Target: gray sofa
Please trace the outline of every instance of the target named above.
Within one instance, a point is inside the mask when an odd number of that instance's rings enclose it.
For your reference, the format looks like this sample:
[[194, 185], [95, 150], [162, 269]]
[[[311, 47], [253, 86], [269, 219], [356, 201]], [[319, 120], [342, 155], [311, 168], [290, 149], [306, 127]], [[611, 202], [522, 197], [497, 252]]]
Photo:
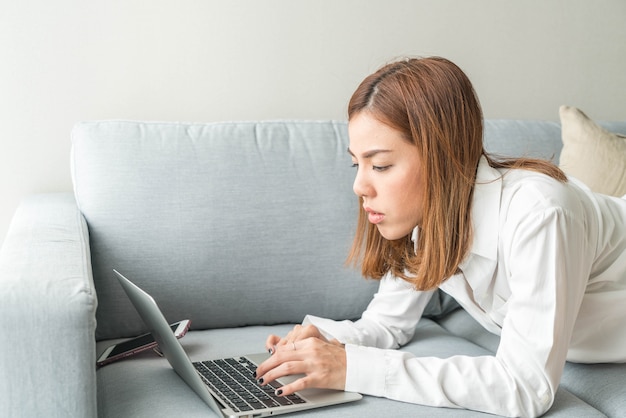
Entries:
[[[152, 294], [169, 320], [192, 319], [192, 331], [181, 340], [192, 361], [262, 351], [267, 334], [284, 334], [308, 313], [336, 319], [358, 318], [378, 286], [344, 264], [355, 224], [357, 201], [351, 190], [354, 173], [346, 149], [348, 145], [346, 123], [327, 121], [280, 121], [201, 124], [107, 121], [79, 123], [72, 132], [72, 172], [75, 193], [44, 194], [27, 197], [18, 208], [0, 254], [0, 417], [129, 417], [212, 416], [212, 411], [180, 380], [164, 359], [150, 352], [95, 370], [96, 357], [109, 343], [145, 332], [143, 324], [112, 273], [114, 267]], [[553, 406], [546, 417], [626, 417], [626, 365], [567, 365]], [[442, 294], [433, 299], [411, 342], [402, 349], [418, 354], [444, 357], [456, 354], [483, 355], [495, 352], [499, 338], [487, 332]], [[561, 143], [559, 123], [545, 121], [487, 120], [485, 139], [487, 149], [498, 154], [539, 156], [558, 160]], [[302, 417], [439, 416], [464, 417], [489, 416], [471, 411], [432, 408], [365, 396], [356, 403], [295, 414]], [[609, 130], [626, 134], [626, 122], [604, 124]]]

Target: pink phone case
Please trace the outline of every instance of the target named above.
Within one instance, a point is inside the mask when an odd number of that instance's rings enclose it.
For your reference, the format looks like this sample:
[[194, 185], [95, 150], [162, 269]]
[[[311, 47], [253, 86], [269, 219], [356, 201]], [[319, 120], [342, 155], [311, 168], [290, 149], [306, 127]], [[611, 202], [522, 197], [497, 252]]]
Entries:
[[[105, 352], [112, 347], [115, 347], [108, 355], [107, 357], [101, 360], [99, 359], [96, 364], [100, 367], [131, 356], [150, 349], [156, 348], [158, 344], [154, 339], [150, 333], [148, 333], [118, 343], [105, 349]], [[190, 326], [191, 321], [187, 320], [186, 326], [175, 336], [178, 338], [182, 338], [187, 332]], [[181, 321], [170, 325], [173, 333], [179, 327]]]

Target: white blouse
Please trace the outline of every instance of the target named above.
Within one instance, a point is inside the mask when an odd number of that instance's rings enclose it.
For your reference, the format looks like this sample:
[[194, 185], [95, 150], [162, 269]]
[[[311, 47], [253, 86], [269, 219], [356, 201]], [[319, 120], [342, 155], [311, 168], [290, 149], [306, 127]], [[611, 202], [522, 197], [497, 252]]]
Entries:
[[391, 350], [409, 342], [426, 305], [434, 292], [417, 292], [406, 282], [388, 275], [380, 281], [380, 288], [360, 320], [337, 322], [308, 315], [303, 323], [316, 325], [324, 335], [346, 343], [347, 363], [346, 390], [424, 405], [471, 409], [507, 416], [539, 416], [552, 405], [566, 359], [575, 362], [626, 362], [626, 200], [594, 194], [574, 179], [561, 183], [547, 176], [527, 170], [499, 170], [492, 168], [483, 157], [479, 164], [472, 208], [474, 236], [470, 252], [459, 268], [461, 272], [445, 280], [440, 289], [455, 298], [463, 308], [487, 330], [501, 336], [496, 356], [454, 356], [446, 359], [418, 357], [406, 352]]

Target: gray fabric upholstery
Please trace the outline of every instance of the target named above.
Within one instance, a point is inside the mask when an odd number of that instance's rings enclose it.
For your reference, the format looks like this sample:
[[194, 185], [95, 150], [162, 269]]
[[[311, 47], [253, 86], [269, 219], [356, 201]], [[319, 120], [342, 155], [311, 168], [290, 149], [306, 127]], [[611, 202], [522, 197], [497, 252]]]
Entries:
[[309, 122], [223, 123], [200, 125], [153, 123], [107, 122], [78, 124], [73, 133], [73, 159], [75, 190], [79, 206], [89, 225], [94, 276], [99, 298], [97, 339], [139, 334], [144, 328], [112, 274], [112, 269], [117, 268], [162, 301], [162, 309], [169, 317], [190, 318], [195, 329], [302, 321], [307, 313], [338, 319], [358, 317], [371, 298], [377, 283], [363, 281], [357, 272], [343, 265], [354, 231], [357, 200], [351, 191], [352, 175], [345, 124], [329, 122]]
[[521, 120], [486, 120], [484, 130], [484, 146], [487, 151], [497, 156], [512, 157], [523, 156], [550, 159], [558, 163], [560, 152], [562, 146], [560, 125], [554, 122], [544, 121], [535, 121], [531, 123]]
[[14, 217], [0, 254], [0, 417], [85, 417], [94, 416], [96, 409], [96, 374], [93, 366], [95, 361], [95, 325], [96, 296], [91, 277], [87, 228], [71, 194], [31, 195], [21, 203]]
[[568, 363], [564, 371], [561, 381], [561, 387], [610, 417], [626, 417], [626, 364], [595, 364], [591, 365], [585, 364]]

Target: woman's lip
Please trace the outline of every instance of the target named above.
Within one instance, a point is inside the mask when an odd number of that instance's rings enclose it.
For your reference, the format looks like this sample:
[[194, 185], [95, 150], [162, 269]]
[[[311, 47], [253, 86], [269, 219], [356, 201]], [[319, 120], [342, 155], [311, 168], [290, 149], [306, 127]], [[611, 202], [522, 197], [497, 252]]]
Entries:
[[379, 213], [371, 212], [368, 213], [368, 218], [369, 222], [373, 224], [377, 224], [383, 221], [384, 217], [384, 215]]
[[376, 212], [370, 208], [366, 207], [364, 209], [367, 213], [369, 222], [373, 224], [377, 224], [383, 221], [385, 216], [384, 214]]

